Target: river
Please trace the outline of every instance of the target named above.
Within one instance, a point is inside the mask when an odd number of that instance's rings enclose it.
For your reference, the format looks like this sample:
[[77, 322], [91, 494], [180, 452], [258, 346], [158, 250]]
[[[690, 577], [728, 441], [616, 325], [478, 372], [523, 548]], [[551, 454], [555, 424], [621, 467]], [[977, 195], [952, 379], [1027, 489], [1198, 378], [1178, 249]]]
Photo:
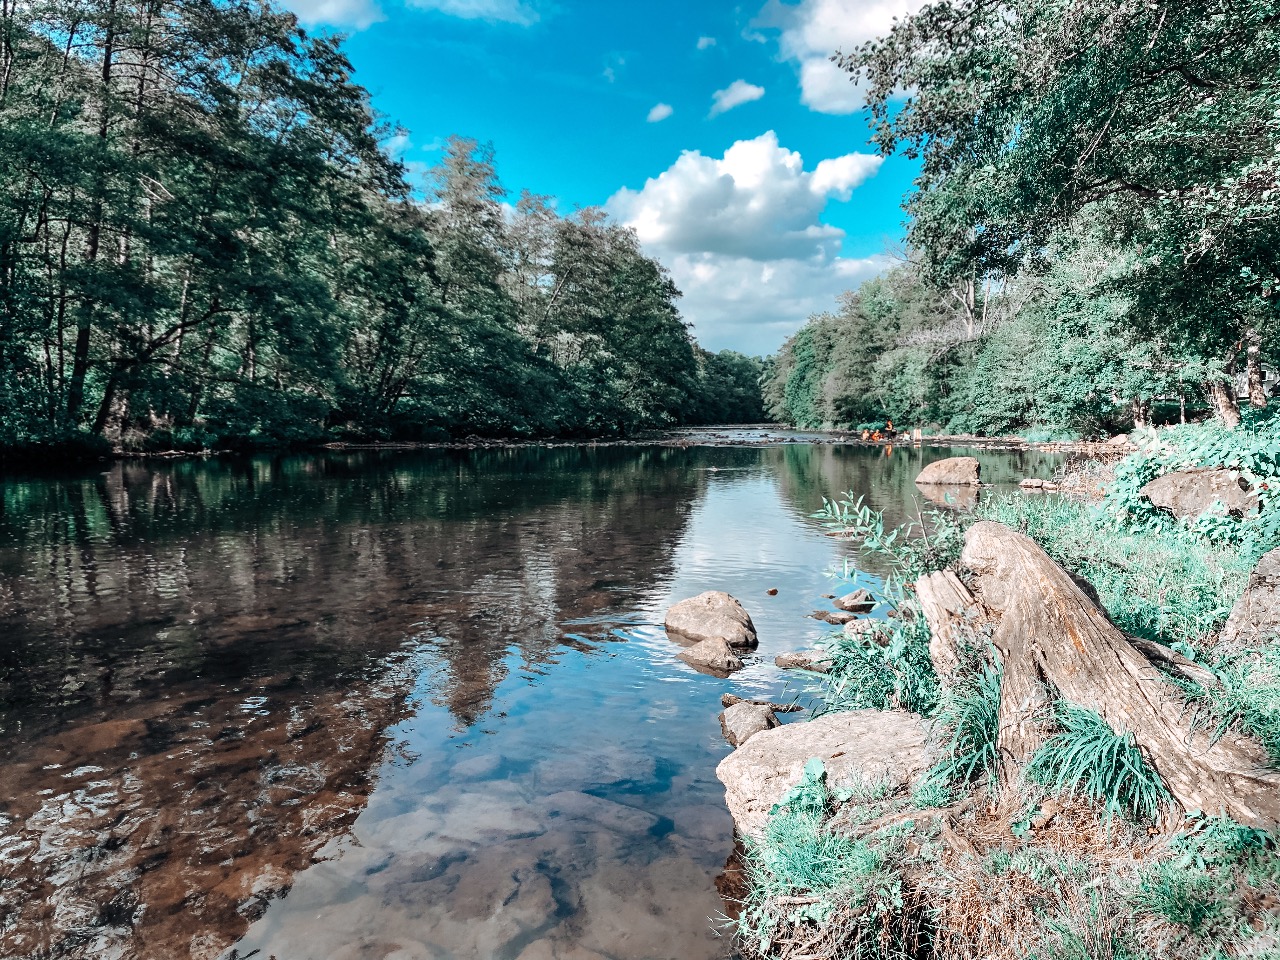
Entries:
[[[118, 462], [70, 475], [0, 477], [0, 958], [359, 960], [717, 960], [733, 953], [717, 922], [730, 910], [716, 888], [734, 839], [714, 767], [727, 752], [716, 721], [722, 692], [812, 702], [814, 690], [772, 666], [776, 653], [807, 646], [832, 628], [806, 616], [844, 586], [829, 576], [850, 549], [809, 517], [824, 497], [855, 490], [897, 522], [919, 506], [912, 480], [926, 461], [966, 451], [804, 443], [801, 435], [770, 446], [583, 447], [351, 452], [242, 458]], [[669, 604], [708, 589], [725, 589], [743, 601], [761, 634], [758, 655], [728, 681], [694, 672], [660, 627]], [[979, 452], [988, 481], [1051, 475], [1055, 460], [1037, 453]]]

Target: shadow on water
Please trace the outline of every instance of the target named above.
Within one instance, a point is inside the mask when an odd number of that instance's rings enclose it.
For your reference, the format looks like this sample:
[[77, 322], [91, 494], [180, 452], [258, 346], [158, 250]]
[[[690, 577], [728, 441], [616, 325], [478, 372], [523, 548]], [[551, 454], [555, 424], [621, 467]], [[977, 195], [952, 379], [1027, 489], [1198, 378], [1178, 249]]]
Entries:
[[[759, 448], [581, 448], [338, 454], [120, 465], [74, 477], [0, 480], [0, 728], [5, 776], [0, 784], [0, 957], [521, 958], [721, 958], [731, 950], [707, 919], [727, 910], [713, 883], [733, 840], [713, 766], [726, 753], [715, 720], [720, 692], [803, 696], [771, 665], [774, 653], [811, 643], [828, 628], [804, 617], [832, 587], [823, 574], [848, 549], [807, 518], [826, 495], [858, 489], [897, 518], [910, 507], [918, 453], [802, 444]], [[727, 588], [746, 603], [762, 633], [761, 655], [727, 682], [693, 673], [659, 627], [669, 602], [711, 588]], [[1012, 473], [1046, 465], [1003, 458], [987, 467]]]

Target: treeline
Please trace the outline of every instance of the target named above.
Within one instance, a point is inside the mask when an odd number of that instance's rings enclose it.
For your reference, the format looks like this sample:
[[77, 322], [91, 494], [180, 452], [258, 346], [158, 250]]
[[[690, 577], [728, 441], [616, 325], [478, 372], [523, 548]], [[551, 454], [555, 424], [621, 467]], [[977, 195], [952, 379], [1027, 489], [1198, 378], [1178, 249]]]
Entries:
[[443, 439], [453, 436], [617, 435], [670, 424], [761, 420], [758, 359], [700, 350], [676, 308], [678, 291], [661, 265], [642, 253], [633, 234], [591, 208], [562, 217], [549, 198], [526, 194], [509, 207], [489, 149], [461, 138], [450, 140], [423, 196], [413, 194], [405, 167], [380, 146], [401, 133], [376, 116], [336, 38], [309, 35], [269, 3], [210, 0], [38, 0], [0, 5], [0, 448], [36, 447], [97, 436], [123, 447], [215, 447], [347, 439]]
[[1210, 409], [1229, 427], [1241, 422], [1240, 404], [1264, 409], [1275, 386], [1266, 380], [1268, 366], [1280, 364], [1280, 127], [1274, 116], [1280, 89], [1280, 13], [1266, 0], [1215, 0], [1190, 7], [1160, 0], [1018, 0], [1000, 5], [962, 0], [930, 5], [899, 22], [889, 35], [841, 57], [841, 65], [864, 84], [879, 150], [919, 158], [922, 170], [907, 201], [909, 254], [902, 266], [846, 295], [836, 312], [815, 317], [781, 349], [765, 394], [771, 415], [801, 425], [851, 425], [884, 419], [990, 433], [1041, 428], [1063, 433], [1096, 434]]

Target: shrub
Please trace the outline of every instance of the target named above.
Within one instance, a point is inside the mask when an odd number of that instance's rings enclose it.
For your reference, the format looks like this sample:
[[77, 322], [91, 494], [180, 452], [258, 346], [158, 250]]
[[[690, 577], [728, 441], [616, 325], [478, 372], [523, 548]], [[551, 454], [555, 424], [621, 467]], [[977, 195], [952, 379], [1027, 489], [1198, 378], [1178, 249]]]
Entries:
[[1094, 711], [1061, 701], [1055, 713], [1060, 730], [1037, 751], [1027, 767], [1028, 777], [1059, 793], [1075, 793], [1101, 803], [1108, 814], [1124, 813], [1140, 820], [1155, 820], [1170, 796], [1162, 779], [1147, 763], [1131, 733], [1118, 734]]

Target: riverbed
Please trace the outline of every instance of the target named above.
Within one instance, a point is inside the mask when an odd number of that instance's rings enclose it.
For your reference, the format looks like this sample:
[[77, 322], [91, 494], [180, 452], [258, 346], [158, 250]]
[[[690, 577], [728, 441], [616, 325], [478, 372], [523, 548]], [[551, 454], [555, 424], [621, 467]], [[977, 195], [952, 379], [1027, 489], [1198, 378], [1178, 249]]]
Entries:
[[[968, 450], [808, 443], [774, 431], [712, 446], [376, 451], [172, 461], [124, 461], [69, 475], [0, 477], [0, 957], [477, 960], [713, 960], [733, 956], [717, 882], [734, 842], [714, 768], [727, 751], [716, 721], [721, 693], [814, 703], [814, 689], [772, 665], [777, 652], [809, 646], [832, 628], [806, 616], [848, 585], [831, 578], [851, 549], [810, 517], [826, 497], [853, 490], [898, 523], [921, 506], [913, 478], [926, 462]], [[757, 625], [761, 648], [727, 680], [694, 672], [660, 626], [670, 603], [715, 588], [741, 599]], [[976, 452], [991, 483], [1050, 476], [1058, 461], [1043, 452]]]

